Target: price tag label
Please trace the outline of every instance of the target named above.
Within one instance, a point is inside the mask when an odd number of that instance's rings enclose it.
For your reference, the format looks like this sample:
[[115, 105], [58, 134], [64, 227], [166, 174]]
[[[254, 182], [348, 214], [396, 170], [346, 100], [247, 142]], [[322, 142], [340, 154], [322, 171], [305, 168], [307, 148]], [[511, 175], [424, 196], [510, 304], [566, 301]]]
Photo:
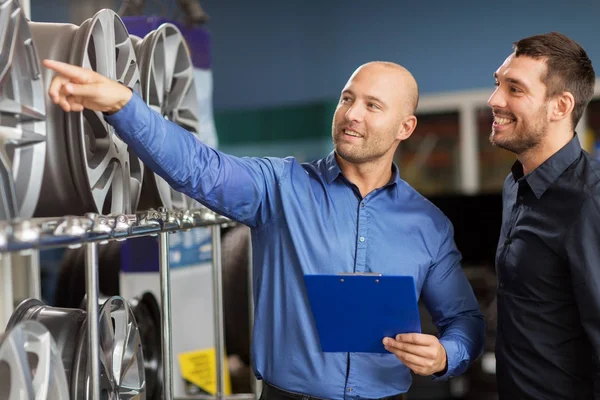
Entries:
[[[211, 394], [216, 394], [217, 379], [216, 374], [216, 353], [214, 348], [210, 348], [179, 354], [178, 356], [183, 378], [196, 385], [203, 390]], [[231, 384], [226, 357], [224, 360], [224, 384], [225, 382], [224, 395], [231, 395]]]

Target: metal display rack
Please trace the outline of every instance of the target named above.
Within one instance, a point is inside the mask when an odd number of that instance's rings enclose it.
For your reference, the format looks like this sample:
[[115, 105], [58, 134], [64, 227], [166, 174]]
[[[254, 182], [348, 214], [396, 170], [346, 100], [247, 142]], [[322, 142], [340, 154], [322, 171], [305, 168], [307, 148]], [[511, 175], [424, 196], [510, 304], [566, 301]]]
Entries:
[[[212, 267], [214, 306], [214, 329], [216, 364], [216, 395], [198, 395], [181, 397], [188, 399], [212, 399], [217, 398], [256, 399], [257, 393], [224, 396], [225, 388], [224, 358], [225, 352], [221, 258], [221, 228], [236, 223], [225, 217], [221, 216], [206, 208], [194, 210], [172, 211], [161, 209], [132, 214], [109, 215], [87, 214], [83, 216], [69, 216], [54, 218], [38, 218], [0, 222], [0, 260], [5, 269], [10, 266], [10, 253], [26, 253], [58, 247], [76, 247], [85, 246], [86, 290], [87, 311], [92, 315], [98, 315], [99, 309], [98, 258], [98, 246], [113, 240], [126, 240], [130, 238], [146, 236], [157, 236], [159, 244], [160, 303], [161, 311], [163, 399], [170, 400], [174, 399], [173, 386], [173, 370], [171, 326], [171, 302], [169, 256], [169, 234], [199, 227], [210, 227], [212, 231]], [[98, 318], [87, 318], [90, 361], [88, 371], [92, 388], [93, 399], [100, 399], [100, 378], [99, 329]], [[40, 275], [31, 276], [35, 287], [39, 287]], [[248, 296], [252, 296], [251, 289]]]

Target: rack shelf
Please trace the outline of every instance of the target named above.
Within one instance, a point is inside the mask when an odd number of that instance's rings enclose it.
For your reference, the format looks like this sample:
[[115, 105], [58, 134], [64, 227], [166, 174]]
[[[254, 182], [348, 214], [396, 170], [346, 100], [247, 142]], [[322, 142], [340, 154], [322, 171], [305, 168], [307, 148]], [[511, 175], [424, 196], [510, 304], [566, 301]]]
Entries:
[[[0, 258], [4, 259], [0, 268], [10, 268], [10, 257], [5, 257], [11, 253], [30, 254], [37, 250], [61, 247], [75, 247], [86, 246], [85, 262], [86, 276], [87, 309], [90, 315], [97, 315], [99, 310], [98, 269], [98, 246], [113, 240], [126, 240], [130, 238], [145, 236], [157, 236], [159, 244], [159, 267], [161, 298], [161, 320], [163, 372], [163, 400], [173, 400], [173, 375], [171, 329], [171, 304], [169, 262], [169, 234], [198, 227], [212, 227], [213, 275], [213, 288], [215, 312], [214, 331], [215, 336], [217, 389], [216, 396], [201, 396], [201, 398], [224, 398], [224, 364], [221, 360], [225, 353], [222, 288], [221, 251], [220, 239], [221, 227], [233, 225], [235, 222], [206, 208], [192, 210], [172, 211], [163, 209], [146, 211], [133, 214], [108, 215], [88, 214], [84, 216], [68, 216], [53, 218], [35, 218], [0, 222]], [[89, 352], [91, 361], [88, 365], [88, 373], [91, 378], [91, 391], [93, 399], [100, 399], [100, 383], [99, 330], [97, 318], [88, 318]], [[228, 398], [255, 398], [256, 394], [228, 396]], [[34, 279], [41, 279], [37, 275]]]
[[87, 214], [83, 216], [69, 216], [54, 218], [35, 218], [0, 222], [0, 253], [70, 246], [73, 247], [88, 243], [98, 242], [102, 244], [110, 240], [125, 240], [129, 238], [152, 235], [157, 235], [162, 232], [174, 232], [199, 227], [207, 227], [215, 225], [230, 225], [234, 222], [207, 209], [180, 211], [151, 210], [135, 214], [123, 214], [106, 216], [95, 214]]

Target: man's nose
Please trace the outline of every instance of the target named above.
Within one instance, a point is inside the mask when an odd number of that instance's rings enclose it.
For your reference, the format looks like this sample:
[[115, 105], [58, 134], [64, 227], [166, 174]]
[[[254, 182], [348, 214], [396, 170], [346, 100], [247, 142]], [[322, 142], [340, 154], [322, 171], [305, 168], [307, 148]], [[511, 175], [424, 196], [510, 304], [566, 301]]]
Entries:
[[352, 121], [361, 122], [364, 117], [364, 109], [359, 103], [355, 103], [346, 111], [345, 116], [347, 121]]
[[502, 92], [499, 87], [497, 87], [492, 94], [488, 100], [488, 105], [492, 108], [502, 108], [506, 107], [506, 101]]

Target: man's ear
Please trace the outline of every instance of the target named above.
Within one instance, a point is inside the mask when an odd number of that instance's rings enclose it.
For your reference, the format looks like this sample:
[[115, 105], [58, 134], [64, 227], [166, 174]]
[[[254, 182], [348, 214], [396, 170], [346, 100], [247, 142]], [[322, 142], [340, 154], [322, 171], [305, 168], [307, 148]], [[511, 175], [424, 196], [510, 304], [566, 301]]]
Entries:
[[573, 94], [569, 92], [563, 92], [555, 97], [553, 106], [550, 112], [550, 121], [557, 121], [562, 120], [566, 118], [570, 118], [574, 108], [575, 102]]
[[398, 130], [396, 139], [402, 141], [407, 139], [411, 136], [415, 129], [417, 125], [417, 119], [415, 115], [408, 115], [403, 121]]

